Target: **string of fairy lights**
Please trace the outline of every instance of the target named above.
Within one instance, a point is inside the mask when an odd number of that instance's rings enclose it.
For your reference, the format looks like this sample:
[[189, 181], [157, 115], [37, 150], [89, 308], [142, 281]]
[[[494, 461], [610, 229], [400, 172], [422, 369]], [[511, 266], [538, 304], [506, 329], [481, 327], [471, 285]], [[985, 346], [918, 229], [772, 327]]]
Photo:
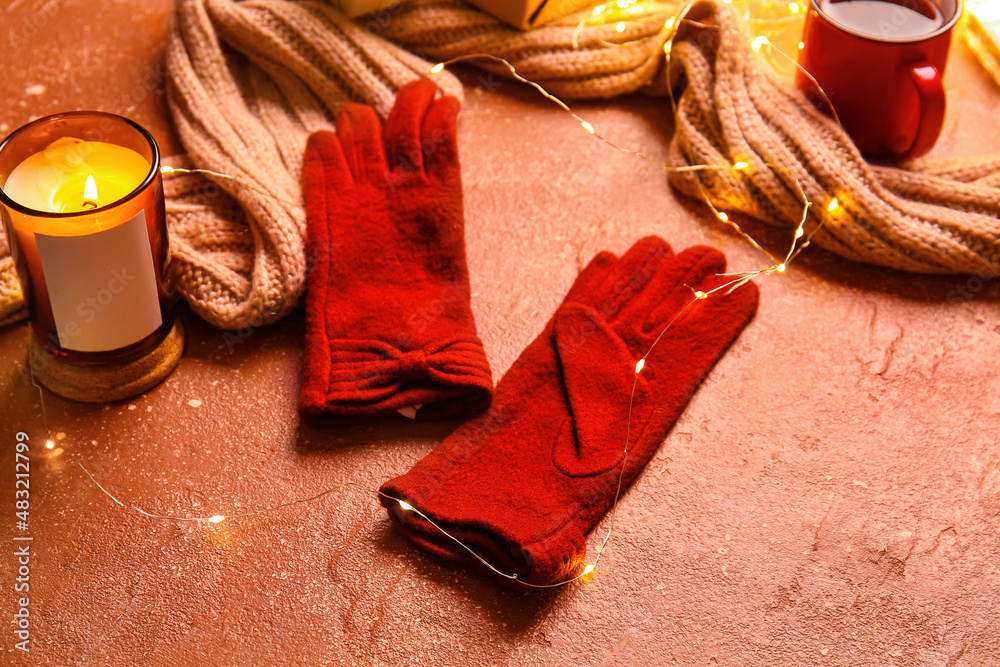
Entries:
[[[799, 181], [791, 176], [802, 202], [802, 215], [794, 230], [792, 242], [783, 258], [777, 259], [765, 249], [728, 214], [718, 209], [701, 185], [702, 198], [717, 219], [732, 228], [739, 236], [768, 257], [771, 263], [763, 269], [717, 274], [729, 280], [707, 291], [691, 288], [692, 297], [664, 327], [643, 355], [636, 361], [625, 430], [624, 449], [614, 498], [608, 518], [608, 524], [592, 562], [581, 567], [575, 575], [553, 584], [541, 585], [524, 581], [515, 573], [507, 573], [497, 568], [411, 503], [355, 482], [341, 482], [314, 495], [241, 513], [204, 516], [181, 516], [151, 512], [122, 500], [105, 488], [73, 453], [53, 442], [45, 409], [44, 392], [35, 380], [32, 368], [32, 381], [39, 393], [44, 426], [49, 436], [44, 446], [59, 453], [65, 452], [81, 469], [95, 486], [117, 505], [151, 519], [215, 524], [252, 517], [315, 501], [344, 488], [351, 488], [378, 495], [396, 503], [401, 510], [414, 513], [497, 575], [531, 588], [556, 588], [587, 577], [593, 573], [602, 557], [614, 531], [632, 434], [632, 413], [639, 376], [656, 346], [680, 317], [699, 301], [721, 292], [729, 293], [757, 277], [784, 273], [823, 225], [822, 216], [812, 230], [807, 232], [805, 227], [814, 204], [806, 195]], [[787, 170], [783, 165], [755, 164], [748, 160], [737, 160], [731, 166], [695, 165], [672, 167], [662, 164], [641, 151], [618, 145], [599, 132], [591, 123], [577, 114], [564, 102], [539, 84], [520, 75], [509, 61], [489, 54], [475, 54], [454, 58], [434, 65], [427, 74], [433, 76], [456, 62], [486, 59], [503, 66], [514, 79], [531, 87], [578, 122], [586, 133], [614, 149], [642, 160], [666, 172], [675, 172], [729, 169], [739, 174], [755, 168]], [[593, 8], [591, 16], [580, 22], [617, 20], [615, 28], [618, 33], [625, 31], [627, 18], [641, 14], [645, 8], [636, 0], [618, 0]], [[682, 22], [705, 26], [686, 17], [695, 2], [691, 2], [681, 12], [664, 22], [665, 40], [663, 46], [668, 74], [674, 39]], [[274, 195], [240, 178], [209, 170], [163, 166], [160, 171], [166, 176], [178, 174], [199, 174], [232, 181], [276, 199]], [[750, 46], [756, 52], [767, 46], [778, 55], [787, 57], [762, 34], [751, 39]], [[839, 208], [839, 200], [832, 196], [824, 205], [827, 213], [834, 214]], [[805, 10], [796, 2], [782, 3], [791, 16]], [[678, 109], [672, 90], [668, 85], [670, 103], [674, 112]], [[721, 0], [729, 5], [734, 0]]]

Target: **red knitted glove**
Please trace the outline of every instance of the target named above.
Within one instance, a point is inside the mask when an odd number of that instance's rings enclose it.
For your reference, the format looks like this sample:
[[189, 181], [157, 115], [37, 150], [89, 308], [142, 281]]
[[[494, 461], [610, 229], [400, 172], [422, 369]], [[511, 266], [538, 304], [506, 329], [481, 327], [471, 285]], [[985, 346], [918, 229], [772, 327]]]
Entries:
[[383, 131], [374, 110], [364, 105], [345, 103], [336, 120], [336, 135], [322, 130], [310, 136], [305, 154], [303, 184], [308, 230], [308, 283], [305, 360], [299, 406], [302, 413], [374, 414], [423, 405], [417, 414], [426, 419], [486, 408], [492, 396], [492, 378], [471, 311], [468, 274], [465, 256], [463, 201], [456, 137], [457, 100], [449, 96], [434, 100], [435, 88], [428, 80], [418, 80], [402, 87]]
[[[585, 536], [612, 506], [621, 473], [624, 490], [645, 466], [707, 373], [754, 315], [759, 297], [755, 284], [747, 284], [726, 295], [724, 289], [678, 313], [694, 298], [693, 289], [708, 290], [723, 283], [715, 274], [725, 270], [725, 256], [710, 247], [693, 247], [676, 256], [662, 239], [651, 237], [641, 240], [620, 259], [607, 252], [599, 254], [581, 274], [545, 329], [526, 349], [499, 383], [494, 403], [487, 412], [462, 426], [409, 472], [386, 483], [381, 490], [389, 496], [406, 501], [502, 571], [534, 584], [550, 584], [573, 576], [586, 552]], [[479, 565], [467, 551], [397, 501], [381, 498], [398, 528], [419, 546], [444, 557]], [[636, 364], [668, 322], [674, 322], [653, 349], [639, 375], [631, 415], [629, 452], [623, 475], [621, 468]]]

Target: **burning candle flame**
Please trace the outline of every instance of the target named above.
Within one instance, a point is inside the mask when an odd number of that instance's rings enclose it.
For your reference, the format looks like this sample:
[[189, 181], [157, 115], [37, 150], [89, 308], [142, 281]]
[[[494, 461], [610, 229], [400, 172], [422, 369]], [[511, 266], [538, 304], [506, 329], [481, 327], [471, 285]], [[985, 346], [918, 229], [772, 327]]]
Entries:
[[84, 198], [86, 202], [96, 204], [98, 198], [98, 194], [95, 181], [92, 175], [88, 175], [84, 190]]

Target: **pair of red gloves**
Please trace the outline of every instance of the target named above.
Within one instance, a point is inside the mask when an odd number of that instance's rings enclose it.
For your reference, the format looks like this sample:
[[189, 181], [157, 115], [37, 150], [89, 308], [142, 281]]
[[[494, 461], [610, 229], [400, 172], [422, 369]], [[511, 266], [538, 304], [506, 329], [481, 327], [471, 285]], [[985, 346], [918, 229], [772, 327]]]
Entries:
[[[587, 534], [611, 507], [620, 487], [625, 490], [647, 463], [708, 372], [756, 312], [758, 292], [752, 283], [696, 301], [694, 294], [721, 285], [726, 258], [714, 248], [693, 247], [675, 256], [668, 244], [655, 236], [642, 239], [620, 258], [608, 252], [599, 253], [581, 273], [543, 332], [529, 345], [493, 391], [490, 370], [470, 312], [460, 172], [456, 141], [457, 99], [435, 97], [434, 85], [421, 79], [402, 88], [384, 128], [371, 107], [346, 103], [337, 117], [336, 131], [311, 135], [303, 165], [309, 252], [306, 352], [300, 407], [304, 413], [375, 414], [396, 410], [424, 419], [478, 412], [407, 473], [382, 485], [382, 501], [400, 531], [422, 548], [444, 557], [481, 565], [468, 550], [408, 507], [413, 507], [497, 569], [536, 586], [555, 583], [580, 572]], [[637, 372], [637, 364], [669, 322], [670, 326]]]

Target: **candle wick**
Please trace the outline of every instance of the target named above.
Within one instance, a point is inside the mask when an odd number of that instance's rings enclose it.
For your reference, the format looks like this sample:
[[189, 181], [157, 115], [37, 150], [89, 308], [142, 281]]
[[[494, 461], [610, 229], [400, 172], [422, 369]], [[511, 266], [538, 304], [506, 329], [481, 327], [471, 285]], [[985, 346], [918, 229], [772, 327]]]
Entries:
[[85, 200], [81, 206], [85, 209], [93, 209], [97, 208], [97, 203], [93, 201], [87, 200]]

